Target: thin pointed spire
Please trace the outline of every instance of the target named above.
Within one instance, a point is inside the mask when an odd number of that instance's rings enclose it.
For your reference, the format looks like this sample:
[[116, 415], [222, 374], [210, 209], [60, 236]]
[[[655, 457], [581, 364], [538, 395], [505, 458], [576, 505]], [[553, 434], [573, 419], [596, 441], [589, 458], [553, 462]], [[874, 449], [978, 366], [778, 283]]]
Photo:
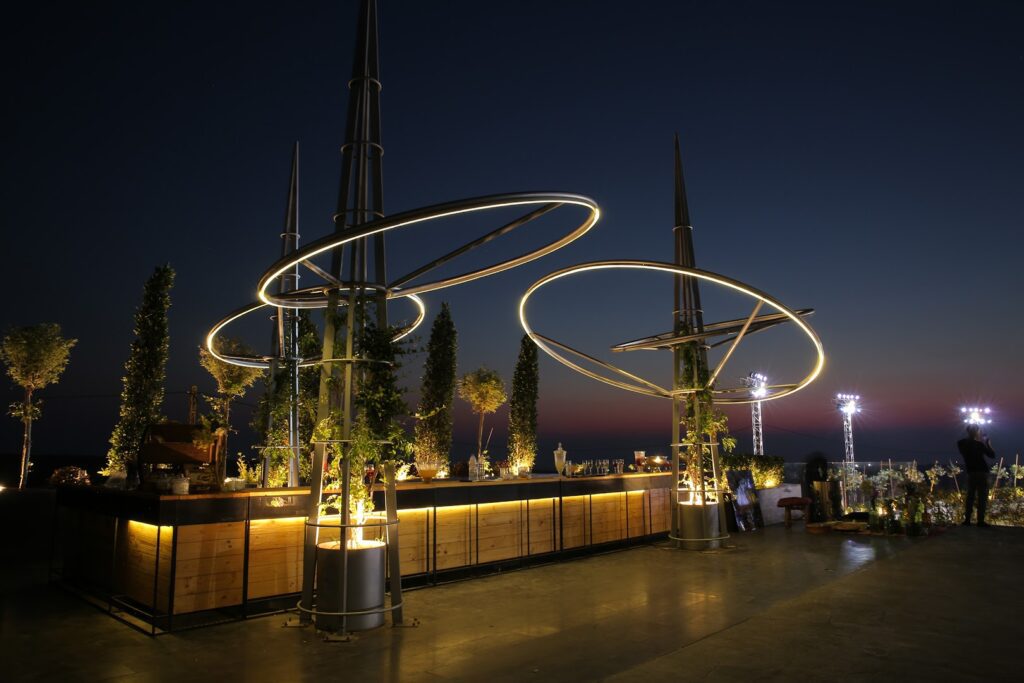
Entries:
[[[674, 139], [675, 165], [675, 224], [674, 228], [676, 265], [691, 268], [696, 268], [693, 233], [685, 187], [678, 132]], [[703, 317], [701, 303], [699, 280], [692, 277], [682, 276], [677, 279], [676, 290], [677, 332], [684, 331], [689, 332], [703, 332]], [[701, 357], [706, 359], [706, 350], [702, 350]]]
[[677, 226], [691, 226], [690, 218], [681, 159], [679, 136], [676, 132], [674, 141], [675, 161], [675, 221]]
[[300, 146], [297, 140], [293, 147], [293, 154], [285, 221], [285, 231], [282, 235], [282, 256], [286, 256], [298, 247], [299, 231], [299, 162]]

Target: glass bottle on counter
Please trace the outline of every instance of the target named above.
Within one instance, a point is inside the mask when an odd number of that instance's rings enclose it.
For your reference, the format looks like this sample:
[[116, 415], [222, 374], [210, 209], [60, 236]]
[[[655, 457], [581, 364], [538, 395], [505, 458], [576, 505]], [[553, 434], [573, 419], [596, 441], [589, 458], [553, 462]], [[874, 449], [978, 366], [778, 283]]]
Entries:
[[554, 464], [556, 469], [556, 473], [562, 474], [565, 469], [567, 451], [562, 446], [561, 442], [559, 442], [558, 447], [553, 453], [554, 457]]

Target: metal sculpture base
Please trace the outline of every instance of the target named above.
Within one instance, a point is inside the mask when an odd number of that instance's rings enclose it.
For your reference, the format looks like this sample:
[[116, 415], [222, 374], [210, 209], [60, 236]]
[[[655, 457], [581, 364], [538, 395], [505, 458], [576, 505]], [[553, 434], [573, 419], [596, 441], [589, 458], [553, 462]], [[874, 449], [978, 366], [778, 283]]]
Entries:
[[[382, 626], [385, 621], [384, 607], [385, 599], [385, 569], [386, 547], [383, 542], [368, 542], [361, 545], [350, 546], [348, 550], [348, 578], [347, 599], [344, 611], [347, 613], [345, 631], [365, 631]], [[343, 611], [340, 585], [342, 554], [339, 541], [320, 543], [317, 549], [317, 612], [315, 616], [316, 627], [321, 630], [336, 632], [343, 628], [341, 615], [328, 613]], [[365, 615], [352, 613], [375, 610]]]
[[728, 534], [721, 533], [721, 523], [719, 511], [719, 504], [697, 505], [687, 504], [678, 504], [677, 509], [679, 520], [680, 537], [676, 539], [681, 549], [698, 551], [703, 550], [712, 550], [721, 548], [722, 542], [728, 538]]

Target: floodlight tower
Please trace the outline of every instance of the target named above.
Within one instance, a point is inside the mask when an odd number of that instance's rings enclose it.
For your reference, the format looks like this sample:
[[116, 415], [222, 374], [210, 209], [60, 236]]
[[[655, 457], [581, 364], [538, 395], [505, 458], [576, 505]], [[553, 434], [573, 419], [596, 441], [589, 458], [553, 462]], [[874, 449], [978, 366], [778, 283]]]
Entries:
[[987, 407], [961, 407], [960, 412], [965, 424], [986, 425], [992, 423], [991, 414], [991, 408]]
[[848, 497], [846, 479], [847, 472], [855, 467], [855, 461], [853, 440], [852, 421], [853, 415], [860, 411], [860, 395], [839, 393], [836, 397], [836, 406], [843, 416], [844, 450], [843, 482], [842, 503], [845, 511], [848, 506]]
[[764, 455], [763, 441], [762, 400], [767, 394], [767, 377], [760, 373], [753, 372], [742, 381], [750, 390], [751, 396], [757, 400], [751, 403], [751, 411], [753, 442], [753, 455]]

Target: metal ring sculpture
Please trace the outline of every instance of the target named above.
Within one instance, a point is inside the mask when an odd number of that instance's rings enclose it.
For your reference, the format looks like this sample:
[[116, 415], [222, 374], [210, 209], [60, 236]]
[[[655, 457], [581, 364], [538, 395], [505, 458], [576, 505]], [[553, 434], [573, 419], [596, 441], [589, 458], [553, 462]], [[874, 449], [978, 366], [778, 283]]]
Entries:
[[[271, 359], [264, 356], [236, 356], [219, 354], [216, 349], [216, 338], [227, 325], [264, 307], [316, 309], [326, 307], [330, 292], [348, 291], [352, 283], [332, 281], [320, 286], [308, 287], [275, 294], [267, 290], [281, 276], [298, 265], [302, 265], [325, 277], [325, 272], [311, 263], [310, 259], [332, 251], [361, 238], [437, 219], [480, 211], [519, 206], [541, 206], [407, 274], [394, 280], [385, 287], [387, 299], [408, 298], [418, 307], [418, 316], [412, 324], [402, 330], [396, 338], [410, 334], [421, 324], [425, 316], [425, 305], [417, 295], [453, 286], [505, 271], [541, 257], [565, 246], [587, 233], [600, 218], [600, 209], [594, 200], [582, 195], [557, 192], [529, 192], [493, 195], [456, 201], [408, 211], [357, 226], [342, 233], [333, 233], [317, 240], [277, 261], [264, 272], [258, 283], [259, 300], [230, 314], [213, 326], [207, 335], [206, 348], [212, 355], [229, 364], [260, 368], [269, 368]], [[409, 285], [413, 280], [469, 251], [534, 220], [564, 205], [577, 205], [590, 211], [581, 223], [566, 234], [531, 251], [495, 264], [446, 278], [418, 285]], [[320, 359], [301, 359], [300, 367], [319, 363]], [[360, 284], [361, 287], [374, 288], [373, 284]], [[344, 297], [339, 297], [339, 304], [344, 304]]]
[[[754, 298], [758, 302], [749, 318], [707, 325], [704, 334], [685, 337], [664, 336], [617, 345], [613, 350], [670, 348], [672, 344], [701, 340], [723, 335], [727, 338], [710, 346], [732, 342], [707, 384], [710, 388], [740, 341], [747, 334], [785, 322], [793, 322], [810, 340], [818, 356], [811, 371], [797, 383], [769, 386], [769, 395], [759, 398], [750, 398], [746, 387], [711, 390], [716, 403], [739, 404], [776, 399], [796, 392], [808, 385], [820, 374], [824, 365], [823, 345], [814, 330], [801, 319], [808, 311], [795, 311], [763, 292], [739, 281], [708, 271], [655, 261], [611, 260], [578, 264], [551, 273], [533, 283], [522, 296], [519, 307], [519, 316], [523, 329], [542, 350], [557, 361], [582, 374], [618, 388], [660, 398], [671, 398], [682, 393], [693, 393], [694, 389], [673, 391], [537, 333], [530, 327], [526, 314], [526, 305], [531, 296], [542, 287], [558, 279], [591, 270], [619, 269], [648, 270], [695, 277], [733, 290]], [[583, 367], [560, 353], [554, 348], [600, 366], [624, 378], [620, 380], [610, 378]], [[775, 309], [777, 313], [758, 316], [763, 304]]]

